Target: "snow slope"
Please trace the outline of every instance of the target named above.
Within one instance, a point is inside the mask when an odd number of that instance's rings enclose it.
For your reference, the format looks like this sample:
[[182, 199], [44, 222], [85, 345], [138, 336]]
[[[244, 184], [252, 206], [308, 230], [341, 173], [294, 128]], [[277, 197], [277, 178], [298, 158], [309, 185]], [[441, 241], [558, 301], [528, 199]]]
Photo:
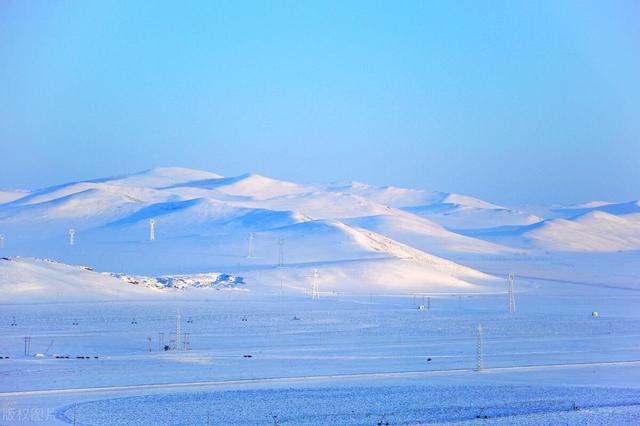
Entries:
[[363, 217], [348, 220], [348, 223], [362, 227], [390, 237], [398, 241], [417, 248], [439, 254], [456, 253], [508, 253], [512, 250], [504, 246], [468, 237], [449, 231], [441, 225], [422, 217], [404, 212], [398, 212], [397, 214], [393, 214]]
[[24, 302], [32, 303], [85, 301], [152, 298], [158, 294], [157, 290], [132, 285], [112, 276], [98, 273], [85, 267], [67, 265], [48, 260], [43, 260], [31, 258], [1, 258], [0, 263], [0, 303], [13, 303]]
[[64, 264], [48, 259], [24, 258], [16, 257], [14, 258], [0, 258], [0, 303], [56, 303], [129, 300], [159, 300], [170, 297], [175, 298], [177, 290], [196, 289], [244, 289], [244, 278], [222, 273], [204, 273], [189, 275], [167, 275], [155, 277], [96, 272], [90, 267]]

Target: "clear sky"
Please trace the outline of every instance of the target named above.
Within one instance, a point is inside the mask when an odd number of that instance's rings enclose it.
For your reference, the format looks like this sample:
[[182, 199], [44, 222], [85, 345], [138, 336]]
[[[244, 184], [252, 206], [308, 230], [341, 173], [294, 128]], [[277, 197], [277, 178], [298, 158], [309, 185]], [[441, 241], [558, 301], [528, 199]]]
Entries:
[[69, 181], [132, 172], [158, 166], [180, 165], [231, 175], [252, 172], [302, 182], [354, 180], [377, 184], [428, 188], [465, 193], [500, 203], [578, 202], [593, 199], [620, 201], [640, 198], [640, 1], [625, 1], [348, 1], [183, 1], [0, 1], [0, 188], [34, 188]]

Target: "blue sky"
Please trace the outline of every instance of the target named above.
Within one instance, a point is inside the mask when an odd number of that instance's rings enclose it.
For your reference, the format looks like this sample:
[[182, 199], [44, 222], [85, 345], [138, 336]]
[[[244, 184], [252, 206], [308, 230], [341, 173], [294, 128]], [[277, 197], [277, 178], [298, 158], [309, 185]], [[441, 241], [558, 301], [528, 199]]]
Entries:
[[349, 180], [460, 192], [505, 204], [567, 202], [601, 199], [619, 201], [640, 198], [640, 4], [634, 1], [408, 1], [114, 2], [104, 1], [0, 2], [0, 188], [37, 187], [63, 182], [137, 171], [151, 167], [174, 165], [205, 169], [228, 175], [253, 172], [301, 182]]

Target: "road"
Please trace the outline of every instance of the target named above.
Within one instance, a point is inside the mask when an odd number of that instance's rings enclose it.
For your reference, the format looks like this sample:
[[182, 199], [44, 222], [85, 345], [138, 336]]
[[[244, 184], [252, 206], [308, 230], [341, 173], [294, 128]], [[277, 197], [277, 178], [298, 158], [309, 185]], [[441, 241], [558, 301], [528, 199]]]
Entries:
[[[112, 392], [138, 390], [198, 388], [254, 384], [283, 383], [360, 379], [383, 378], [414, 377], [468, 373], [476, 371], [466, 367], [465, 369], [447, 369], [394, 372], [361, 373], [347, 374], [300, 376], [211, 381], [181, 382], [149, 384], [123, 385], [96, 387], [32, 390], [30, 391], [0, 392], [0, 398], [11, 398], [85, 393]], [[530, 365], [485, 368], [482, 372], [502, 372], [537, 371], [551, 369], [617, 366], [640, 366], [640, 360], [596, 362]]]

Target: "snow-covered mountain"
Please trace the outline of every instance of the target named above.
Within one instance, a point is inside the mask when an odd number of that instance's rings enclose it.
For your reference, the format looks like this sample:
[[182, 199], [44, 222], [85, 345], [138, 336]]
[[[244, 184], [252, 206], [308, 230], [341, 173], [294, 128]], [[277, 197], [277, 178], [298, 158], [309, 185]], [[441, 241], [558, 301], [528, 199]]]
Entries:
[[[638, 203], [597, 203], [564, 209], [583, 214], [577, 217], [547, 219], [464, 195], [418, 189], [379, 187], [358, 183], [315, 185], [293, 183], [253, 174], [225, 177], [215, 173], [181, 168], [158, 168], [135, 174], [64, 184], [33, 191], [6, 191], [0, 201], [0, 234], [4, 235], [3, 255], [54, 258], [70, 264], [88, 264], [101, 270], [141, 275], [191, 274], [214, 271], [246, 276], [249, 284], [271, 279], [294, 281], [293, 276], [308, 277], [309, 270], [322, 266], [324, 280], [339, 290], [355, 291], [364, 286], [417, 291], [435, 286], [472, 286], [489, 282], [491, 277], [445, 259], [450, 257], [496, 255], [509, 256], [527, 250], [605, 251], [638, 249]], [[155, 241], [149, 239], [151, 218], [155, 221]], [[75, 245], [69, 245], [69, 228], [75, 229]]]

